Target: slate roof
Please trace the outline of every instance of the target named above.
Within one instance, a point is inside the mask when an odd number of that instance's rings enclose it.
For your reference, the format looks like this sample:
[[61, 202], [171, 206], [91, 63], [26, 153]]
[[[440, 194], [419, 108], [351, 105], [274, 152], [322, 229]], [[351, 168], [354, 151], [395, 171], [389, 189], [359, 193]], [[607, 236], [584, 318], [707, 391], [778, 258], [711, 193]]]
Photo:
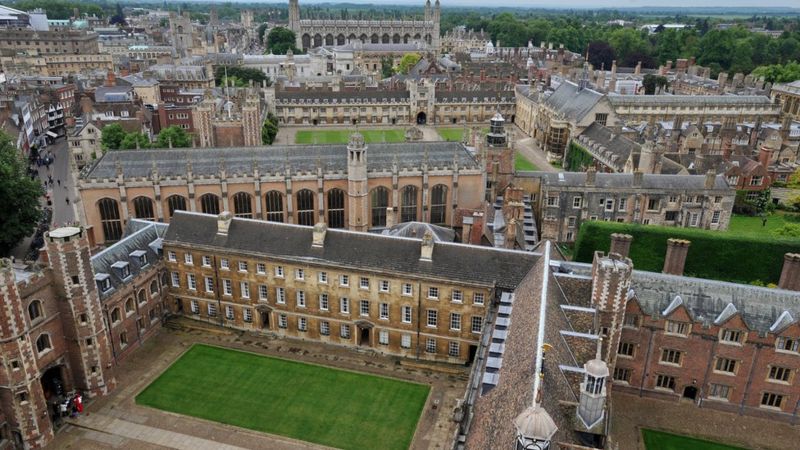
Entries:
[[434, 241], [439, 242], [454, 242], [455, 238], [455, 232], [453, 229], [423, 222], [406, 222], [397, 224], [390, 228], [382, 231], [383, 235], [412, 238], [421, 238], [427, 230], [432, 233]]
[[651, 106], [674, 105], [684, 106], [689, 105], [695, 106], [730, 105], [739, 105], [760, 104], [769, 105], [773, 104], [769, 97], [761, 95], [649, 95], [645, 96], [639, 95], [619, 95], [611, 94], [607, 96], [612, 106], [635, 105]]
[[[665, 311], [670, 313], [670, 306], [684, 305], [695, 322], [710, 324], [714, 323], [721, 324], [730, 313], [732, 304], [749, 328], [764, 335], [768, 332], [778, 332], [786, 325], [800, 319], [800, 295], [793, 291], [682, 276], [634, 270], [631, 285], [635, 295], [645, 314], [662, 317]], [[561, 267], [578, 275], [591, 276], [591, 264], [584, 263], [562, 262]], [[794, 319], [787, 322], [786, 311]], [[780, 326], [771, 330], [776, 323]]]
[[594, 107], [605, 95], [588, 88], [580, 89], [578, 85], [569, 81], [565, 81], [550, 95], [544, 101], [545, 105], [558, 113], [563, 115], [567, 120], [575, 122], [579, 121], [594, 108]]
[[[111, 284], [111, 289], [104, 292], [98, 289], [101, 300], [108, 298], [121, 286], [135, 279], [137, 275], [143, 268], [152, 267], [161, 257], [155, 248], [151, 244], [162, 238], [167, 230], [167, 225], [162, 223], [144, 221], [137, 219], [130, 219], [127, 231], [127, 236], [109, 247], [91, 257], [92, 268], [95, 275], [106, 274], [110, 276]], [[121, 279], [117, 271], [111, 266], [119, 262], [128, 262], [132, 277]], [[147, 266], [141, 267], [137, 258], [131, 258], [130, 254], [135, 251], [144, 251], [148, 262]]]
[[356, 99], [366, 102], [372, 101], [379, 102], [386, 102], [393, 99], [396, 101], [404, 101], [408, 100], [410, 96], [409, 91], [405, 90], [340, 91], [297, 90], [284, 90], [276, 92], [276, 101], [295, 103], [300, 103], [299, 100], [313, 100], [317, 99], [324, 104], [324, 99], [328, 99], [330, 103], [336, 103], [331, 100], [335, 100], [340, 103], [351, 102]]
[[[705, 190], [705, 175], [676, 175], [654, 174], [643, 174], [642, 189], [687, 190]], [[539, 172], [523, 172], [521, 176], [526, 177], [537, 177], [546, 179], [548, 184], [552, 186], [560, 186], [581, 187], [585, 186], [586, 178], [586, 172], [561, 172], [557, 173]], [[632, 187], [634, 174], [628, 173], [607, 173], [597, 172], [594, 187], [605, 188], [619, 188]], [[727, 191], [732, 190], [727, 183], [722, 175], [716, 175], [714, 189]]]
[[[619, 157], [615, 162], [615, 168], [618, 170], [623, 167], [632, 153], [640, 153], [641, 149], [639, 144], [619, 133], [615, 133], [610, 129], [594, 121], [590, 126], [585, 129], [578, 137], [579, 142], [585, 142], [580, 138], [584, 137], [593, 141], [595, 146], [604, 146], [606, 151]], [[611, 157], [604, 154], [600, 157], [607, 159]], [[597, 153], [596, 148], [589, 148], [592, 152]]]
[[[186, 174], [187, 162], [191, 162], [193, 175], [217, 175], [223, 163], [227, 174], [252, 174], [255, 161], [261, 173], [273, 173], [286, 170], [287, 164], [293, 171], [316, 172], [319, 163], [326, 171], [347, 171], [347, 152], [345, 144], [329, 145], [305, 145], [225, 148], [156, 149], [107, 152], [82, 178], [89, 179], [115, 178], [117, 162], [121, 165], [124, 178], [150, 177], [155, 166], [161, 176], [182, 176]], [[452, 167], [455, 158], [461, 168], [478, 169], [478, 163], [462, 144], [457, 142], [415, 142], [411, 143], [374, 143], [367, 146], [367, 170], [389, 170], [396, 159], [399, 170], [418, 168], [425, 158], [426, 152], [429, 167]]]
[[514, 290], [541, 255], [536, 254], [451, 243], [435, 242], [432, 261], [420, 261], [421, 249], [421, 239], [404, 238], [331, 229], [327, 231], [323, 248], [312, 248], [312, 227], [237, 218], [233, 218], [227, 236], [217, 235], [217, 216], [182, 211], [176, 213], [171, 220], [164, 239], [165, 246], [172, 245], [213, 248], [229, 252], [260, 255], [297, 262], [302, 261], [344, 268], [350, 268], [382, 273], [400, 273], [411, 278], [426, 277], [473, 284], [492, 285], [496, 282], [500, 289]]

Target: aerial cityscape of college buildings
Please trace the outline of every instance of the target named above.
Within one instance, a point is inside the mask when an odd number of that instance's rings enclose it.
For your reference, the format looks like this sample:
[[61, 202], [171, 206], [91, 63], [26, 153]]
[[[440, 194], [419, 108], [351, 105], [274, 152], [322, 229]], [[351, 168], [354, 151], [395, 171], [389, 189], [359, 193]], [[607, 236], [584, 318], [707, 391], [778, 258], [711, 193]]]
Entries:
[[[253, 10], [242, 10], [240, 20], [219, 20], [213, 8], [203, 24], [187, 13], [136, 8], [123, 28], [77, 10], [71, 20], [51, 20], [43, 10], [23, 11], [0, 5], [0, 110], [3, 127], [24, 158], [52, 151], [57, 187], [51, 184], [45, 201], [54, 216], [38, 250], [0, 259], [0, 448], [41, 448], [56, 444], [64, 427], [52, 414], [58, 390], [82, 392], [90, 412], [95, 400], [119, 394], [132, 355], [158, 350], [146, 343], [181, 326], [343, 349], [383, 362], [435, 371], [464, 369], [458, 395], [426, 403], [447, 419], [446, 433], [412, 440], [412, 448], [628, 449], [612, 423], [631, 394], [658, 414], [661, 403], [680, 404], [707, 415], [739, 415], [798, 430], [800, 396], [800, 255], [788, 247], [772, 264], [781, 275], [769, 286], [704, 278], [686, 268], [693, 238], [667, 236], [656, 244], [664, 268], [642, 271], [632, 249], [638, 244], [634, 233], [618, 232], [588, 242], [611, 242], [578, 258], [584, 223], [634, 224], [638, 227], [727, 233], [744, 203], [784, 204], [795, 193], [785, 186], [800, 167], [800, 81], [773, 85], [754, 75], [712, 73], [688, 58], [657, 67], [592, 67], [585, 56], [553, 41], [506, 48], [482, 31], [459, 27], [442, 33], [440, 1], [427, 1], [418, 19], [328, 18], [305, 13], [297, 0], [288, 0], [288, 15], [259, 31]], [[294, 51], [265, 55], [267, 33], [280, 25], [294, 32]], [[143, 135], [146, 148], [108, 149], [105, 127]], [[670, 88], [644, 95], [647, 74], [665, 77]], [[157, 138], [175, 127], [186, 132], [188, 145]], [[383, 73], [410, 55], [421, 56], [406, 72]], [[232, 74], [245, 69], [260, 71], [268, 80], [236, 80]], [[262, 140], [266, 120], [279, 128], [275, 143]], [[325, 130], [341, 132], [343, 140], [327, 140]]]

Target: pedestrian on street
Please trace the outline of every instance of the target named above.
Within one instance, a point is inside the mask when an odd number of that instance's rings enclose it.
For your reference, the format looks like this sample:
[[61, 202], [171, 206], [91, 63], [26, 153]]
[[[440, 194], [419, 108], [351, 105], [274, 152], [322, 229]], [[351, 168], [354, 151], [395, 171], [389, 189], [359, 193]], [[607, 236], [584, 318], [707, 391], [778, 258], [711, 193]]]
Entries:
[[60, 184], [61, 186], [60, 179], [57, 179], [57, 183], [60, 187]]
[[70, 202], [68, 197], [64, 200], [66, 200], [66, 203], [68, 206]]

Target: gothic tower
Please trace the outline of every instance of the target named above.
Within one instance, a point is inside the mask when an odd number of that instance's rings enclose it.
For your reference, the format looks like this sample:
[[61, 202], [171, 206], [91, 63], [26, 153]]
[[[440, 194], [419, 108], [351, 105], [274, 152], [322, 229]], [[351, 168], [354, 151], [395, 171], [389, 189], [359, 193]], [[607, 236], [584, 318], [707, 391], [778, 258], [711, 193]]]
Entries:
[[63, 299], [59, 304], [60, 313], [64, 319], [64, 335], [67, 347], [72, 375], [75, 386], [90, 396], [106, 394], [114, 388], [116, 382], [112, 373], [112, 357], [95, 278], [91, 266], [89, 241], [85, 229], [76, 227], [63, 227], [45, 233], [46, 250], [59, 294]]
[[296, 48], [302, 48], [302, 37], [300, 31], [300, 13], [299, 4], [298, 0], [289, 0], [288, 23], [288, 28], [294, 32], [296, 36]]
[[40, 372], [35, 355], [35, 351], [26, 317], [26, 308], [22, 303], [22, 299], [18, 290], [14, 271], [10, 259], [0, 259], [0, 301], [4, 307], [0, 309], [0, 352], [2, 352], [2, 364], [0, 364], [0, 413], [9, 421], [16, 440], [25, 442], [35, 448], [42, 447], [53, 438], [53, 430], [48, 414], [40, 414], [48, 409], [42, 385], [40, 381]]
[[348, 158], [348, 191], [349, 217], [348, 228], [355, 231], [367, 231], [369, 227], [369, 206], [367, 174], [367, 147], [362, 134], [356, 132], [351, 135], [347, 146]]
[[242, 110], [242, 123], [244, 146], [258, 146], [262, 144], [261, 139], [261, 121], [260, 104], [257, 92], [254, 88], [250, 87], [247, 91], [246, 98]]
[[200, 147], [214, 147], [214, 137], [212, 121], [214, 113], [214, 107], [210, 92], [208, 89], [205, 95], [205, 99], [193, 107], [193, 112], [192, 116], [193, 122], [193, 126], [196, 132], [199, 141], [198, 143]]

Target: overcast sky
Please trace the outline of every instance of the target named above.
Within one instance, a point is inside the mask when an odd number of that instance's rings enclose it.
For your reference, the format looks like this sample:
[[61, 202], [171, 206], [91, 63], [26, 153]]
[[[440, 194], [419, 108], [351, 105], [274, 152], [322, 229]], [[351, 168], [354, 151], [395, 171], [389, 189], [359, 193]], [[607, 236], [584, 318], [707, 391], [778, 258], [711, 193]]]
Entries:
[[[800, 8], [800, 0], [672, 0], [668, 1], [660, 0], [559, 0], [555, 2], [538, 0], [440, 0], [444, 7], [449, 5], [490, 6], [509, 6], [528, 7], [561, 8], [579, 7], [584, 8], [619, 8], [648, 6], [653, 7], [785, 7]], [[424, 0], [340, 0], [341, 2], [356, 3], [387, 4], [401, 4], [405, 5], [414, 4], [424, 5]], [[300, 4], [323, 3], [337, 3], [337, 0], [300, 0]], [[272, 4], [275, 0], [267, 0]]]

